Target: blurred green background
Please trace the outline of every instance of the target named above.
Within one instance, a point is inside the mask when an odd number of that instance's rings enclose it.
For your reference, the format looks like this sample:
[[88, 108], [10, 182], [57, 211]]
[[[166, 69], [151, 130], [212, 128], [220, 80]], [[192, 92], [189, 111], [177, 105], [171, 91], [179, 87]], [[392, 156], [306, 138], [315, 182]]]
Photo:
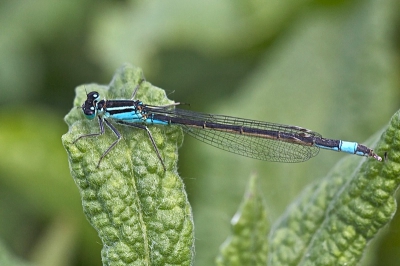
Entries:
[[[170, 99], [190, 104], [191, 110], [230, 115], [301, 126], [317, 131], [326, 137], [364, 142], [367, 138], [387, 124], [390, 117], [400, 106], [400, 37], [400, 4], [398, 0], [337, 1], [321, 0], [311, 1], [287, 0], [175, 1], [101, 1], [2, 0], [0, 7], [0, 240], [10, 256], [41, 265], [100, 265], [101, 242], [84, 217], [78, 191], [69, 173], [66, 153], [61, 144], [61, 136], [68, 130], [63, 118], [72, 106], [75, 86], [87, 83], [109, 84], [115, 70], [125, 62], [141, 67], [148, 81], [166, 90]], [[208, 146], [187, 137], [179, 153], [179, 171], [185, 183], [194, 214], [196, 234], [196, 252], [195, 265], [212, 265], [220, 245], [229, 233], [230, 220], [239, 204], [249, 177], [252, 173], [258, 173], [268, 206], [271, 223], [275, 221], [308, 183], [323, 176], [344, 154], [322, 151], [316, 158], [301, 164], [281, 164], [258, 161], [231, 154]], [[396, 217], [373, 242], [361, 265], [396, 265], [400, 258], [400, 220]]]

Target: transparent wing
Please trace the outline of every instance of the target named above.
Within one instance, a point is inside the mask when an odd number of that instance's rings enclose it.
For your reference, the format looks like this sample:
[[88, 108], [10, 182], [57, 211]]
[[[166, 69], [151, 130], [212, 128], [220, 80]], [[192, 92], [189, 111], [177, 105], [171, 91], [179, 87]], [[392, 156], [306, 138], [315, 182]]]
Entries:
[[296, 136], [317, 137], [321, 137], [320, 134], [301, 127], [285, 125], [220, 115], [204, 114], [186, 110], [157, 107], [149, 107], [149, 113], [154, 114], [156, 119], [170, 122], [172, 124], [179, 124], [185, 132], [195, 138], [212, 146], [240, 155], [256, 159], [275, 162], [300, 162], [305, 161], [317, 155], [319, 151], [319, 147], [308, 145], [299, 141], [287, 141], [291, 138], [282, 139], [262, 136], [256, 132], [266, 133], [271, 132], [278, 134], [286, 133], [286, 136], [292, 136], [296, 140]]

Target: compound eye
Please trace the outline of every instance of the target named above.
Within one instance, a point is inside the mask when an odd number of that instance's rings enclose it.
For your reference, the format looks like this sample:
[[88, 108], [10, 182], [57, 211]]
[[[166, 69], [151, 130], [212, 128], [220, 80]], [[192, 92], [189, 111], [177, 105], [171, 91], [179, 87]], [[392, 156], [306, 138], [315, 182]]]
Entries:
[[100, 97], [99, 93], [95, 91], [93, 91], [88, 94], [87, 95], [87, 100], [91, 99], [91, 101], [99, 101], [99, 97]]
[[90, 108], [86, 108], [84, 109], [84, 113], [85, 115], [89, 115], [89, 116], [94, 114], [95, 113], [95, 109], [92, 105]]
[[92, 119], [96, 116], [96, 108], [88, 103], [89, 102], [85, 102], [82, 106], [82, 110], [87, 119], [91, 120]]

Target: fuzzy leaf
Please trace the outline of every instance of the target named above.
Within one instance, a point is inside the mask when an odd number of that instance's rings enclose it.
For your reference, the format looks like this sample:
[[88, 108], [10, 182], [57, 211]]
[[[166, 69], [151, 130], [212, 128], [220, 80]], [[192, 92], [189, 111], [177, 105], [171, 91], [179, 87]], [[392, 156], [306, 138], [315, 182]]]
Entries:
[[360, 162], [355, 156], [341, 160], [324, 179], [315, 183], [304, 190], [301, 197], [289, 207], [285, 214], [271, 232], [270, 241], [269, 265], [355, 265], [359, 262], [368, 243], [392, 218], [396, 210], [396, 203], [394, 194], [400, 183], [400, 110], [392, 118], [389, 126], [382, 135], [376, 150], [378, 154], [383, 155], [388, 154], [383, 163], [369, 158]]
[[[79, 108], [86, 98], [86, 92], [97, 91], [106, 99], [130, 99], [143, 74], [140, 69], [125, 64], [116, 73], [109, 86], [93, 84], [77, 87], [74, 107], [65, 118], [70, 130], [62, 138], [63, 144], [68, 154], [71, 174], [81, 194], [84, 213], [91, 224], [97, 231], [103, 243], [102, 258], [104, 265], [191, 265], [193, 257], [193, 224], [191, 210], [183, 184], [177, 173], [176, 167], [177, 155], [177, 146], [181, 145], [183, 139], [181, 129], [170, 126], [150, 126], [150, 130], [166, 166], [165, 172], [146, 133], [142, 130], [120, 126], [116, 126], [123, 138], [102, 161], [99, 168], [96, 167], [100, 157], [117, 137], [107, 127], [104, 135], [92, 138], [84, 138], [73, 144], [80, 135], [99, 132], [97, 121], [86, 120]], [[136, 97], [147, 104], [161, 105], [171, 103], [166, 97], [163, 90], [153, 87], [149, 82], [142, 82]]]

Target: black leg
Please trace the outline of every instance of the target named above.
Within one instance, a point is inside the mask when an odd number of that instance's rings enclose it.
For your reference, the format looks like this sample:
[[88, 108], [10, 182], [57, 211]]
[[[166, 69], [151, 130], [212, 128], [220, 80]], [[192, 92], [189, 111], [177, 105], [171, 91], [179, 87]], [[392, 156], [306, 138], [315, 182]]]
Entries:
[[98, 169], [102, 160], [121, 139], [121, 135], [115, 127], [107, 120], [103, 118], [98, 117], [98, 119], [100, 131], [99, 133], [94, 133], [83, 135], [82, 135], [76, 139], [73, 143], [74, 144], [79, 140], [88, 137], [94, 137], [103, 135], [105, 131], [104, 129], [104, 125], [103, 120], [107, 126], [112, 130], [117, 137], [117, 138], [102, 155], [99, 160], [98, 165], [97, 163], [97, 167]]
[[98, 169], [102, 160], [121, 139], [121, 134], [119, 132], [108, 120], [104, 119], [104, 121], [108, 127], [112, 130], [117, 137], [117, 141], [116, 139], [102, 155], [99, 160], [97, 167]]
[[104, 128], [103, 119], [100, 117], [98, 117], [98, 120], [100, 132], [98, 133], [94, 133], [82, 135], [77, 138], [73, 143], [74, 145], [78, 140], [88, 137], [94, 137], [99, 136], [104, 134]]
[[147, 127], [147, 126], [141, 124], [124, 122], [123, 121], [119, 121], [116, 123], [124, 125], [141, 129], [146, 131], [151, 142], [156, 153], [156, 154], [160, 161], [163, 167], [164, 171], [166, 171], [166, 168], [164, 163], [162, 159], [158, 149], [154, 140], [151, 133]]

